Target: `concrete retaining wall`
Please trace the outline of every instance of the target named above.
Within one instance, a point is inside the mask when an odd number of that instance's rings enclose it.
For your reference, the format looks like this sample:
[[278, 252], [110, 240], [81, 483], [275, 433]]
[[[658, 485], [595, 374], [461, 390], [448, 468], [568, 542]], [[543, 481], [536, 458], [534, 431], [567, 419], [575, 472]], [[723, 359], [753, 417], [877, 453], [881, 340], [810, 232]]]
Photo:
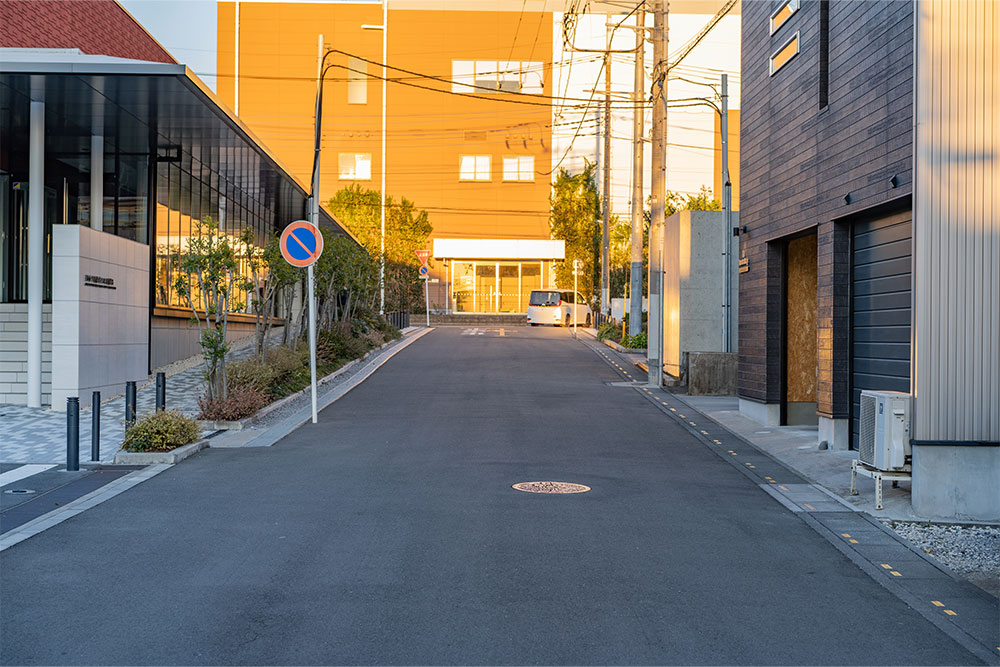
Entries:
[[734, 353], [704, 352], [688, 352], [687, 357], [687, 378], [689, 395], [736, 395], [738, 355]]
[[997, 485], [1000, 478], [1000, 445], [964, 445], [942, 444], [923, 445], [915, 444], [912, 448], [913, 473], [912, 504], [915, 512], [922, 517], [937, 519], [995, 521], [1000, 520], [1000, 493]]
[[[26, 303], [0, 303], [0, 404], [10, 404], [25, 405], [27, 401], [27, 334], [28, 324]], [[42, 405], [49, 405], [51, 401], [52, 304], [42, 304]]]

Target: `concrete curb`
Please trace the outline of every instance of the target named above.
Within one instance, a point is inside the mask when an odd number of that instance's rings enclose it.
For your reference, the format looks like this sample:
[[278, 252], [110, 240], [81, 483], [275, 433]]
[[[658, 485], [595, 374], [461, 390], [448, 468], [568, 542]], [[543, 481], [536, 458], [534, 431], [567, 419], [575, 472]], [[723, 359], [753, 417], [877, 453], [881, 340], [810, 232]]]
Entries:
[[191, 456], [209, 446], [209, 441], [206, 439], [163, 452], [129, 452], [121, 450], [115, 454], [114, 465], [141, 465], [174, 464]]
[[136, 471], [109, 483], [55, 510], [49, 512], [4, 534], [0, 539], [0, 552], [47, 529], [102, 503], [171, 467], [169, 464], [158, 464]]
[[606, 339], [600, 341], [605, 345], [619, 352], [626, 354], [647, 354], [647, 348], [626, 348], [616, 342]]

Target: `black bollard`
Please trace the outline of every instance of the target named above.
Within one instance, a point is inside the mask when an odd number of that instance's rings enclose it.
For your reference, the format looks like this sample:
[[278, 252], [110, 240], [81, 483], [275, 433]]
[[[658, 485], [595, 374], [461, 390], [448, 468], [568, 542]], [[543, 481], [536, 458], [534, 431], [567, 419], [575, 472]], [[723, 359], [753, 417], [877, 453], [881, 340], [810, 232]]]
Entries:
[[126, 383], [125, 402], [125, 429], [126, 431], [133, 426], [136, 420], [136, 381], [129, 381]]
[[159, 371], [156, 375], [156, 390], [155, 409], [157, 412], [165, 410], [166, 385], [165, 373]]
[[79, 471], [79, 397], [67, 397], [67, 444], [66, 471]]
[[92, 415], [91, 438], [91, 461], [96, 462], [100, 460], [100, 423], [101, 395], [99, 391], [92, 392]]

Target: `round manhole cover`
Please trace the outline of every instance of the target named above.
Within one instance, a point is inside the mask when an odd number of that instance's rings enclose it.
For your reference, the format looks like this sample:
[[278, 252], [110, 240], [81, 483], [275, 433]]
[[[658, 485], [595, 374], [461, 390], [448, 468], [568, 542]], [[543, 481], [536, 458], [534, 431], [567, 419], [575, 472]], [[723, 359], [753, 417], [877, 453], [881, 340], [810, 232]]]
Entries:
[[15, 495], [33, 494], [36, 493], [35, 490], [29, 489], [10, 489], [3, 492], [5, 493]]
[[562, 494], [583, 493], [591, 490], [590, 487], [584, 485], [564, 482], [546, 481], [535, 481], [513, 484], [512, 488], [520, 491], [532, 493], [555, 494]]

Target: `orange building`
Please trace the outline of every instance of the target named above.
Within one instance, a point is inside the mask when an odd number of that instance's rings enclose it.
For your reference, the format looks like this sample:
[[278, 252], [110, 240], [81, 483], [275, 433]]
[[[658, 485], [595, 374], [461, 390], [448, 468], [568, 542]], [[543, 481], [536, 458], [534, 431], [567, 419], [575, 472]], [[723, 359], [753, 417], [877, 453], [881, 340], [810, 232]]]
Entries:
[[[551, 286], [552, 262], [563, 257], [563, 243], [550, 241], [548, 221], [551, 159], [552, 13], [520, 11], [520, 2], [497, 12], [504, 3], [488, 3], [490, 10], [443, 11], [441, 2], [406, 0], [389, 5], [387, 25], [387, 64], [389, 68], [386, 101], [386, 192], [395, 199], [405, 197], [429, 213], [433, 229], [431, 308], [457, 312], [524, 312], [531, 288]], [[320, 34], [328, 54], [324, 93], [320, 198], [323, 202], [352, 182], [377, 191], [381, 187], [382, 31], [361, 27], [382, 25], [382, 5], [367, 3], [218, 2], [218, 94], [303, 182], [310, 179], [313, 155], [315, 83]]]

